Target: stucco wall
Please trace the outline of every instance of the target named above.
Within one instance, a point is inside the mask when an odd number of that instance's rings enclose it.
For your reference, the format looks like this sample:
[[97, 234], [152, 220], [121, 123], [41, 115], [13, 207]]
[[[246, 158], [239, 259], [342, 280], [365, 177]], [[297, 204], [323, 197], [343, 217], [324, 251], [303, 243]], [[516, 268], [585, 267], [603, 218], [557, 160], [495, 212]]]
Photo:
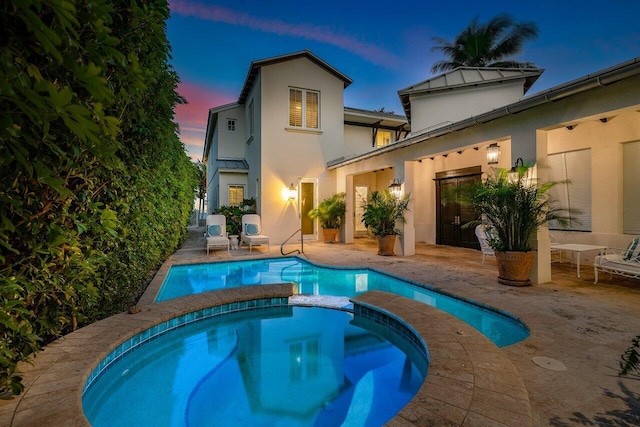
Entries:
[[454, 122], [515, 102], [523, 97], [523, 81], [486, 86], [460, 89], [447, 92], [438, 92], [430, 94], [421, 94], [410, 96], [411, 104], [412, 132], [416, 133], [424, 129], [446, 122]]
[[[595, 117], [582, 121], [570, 131], [564, 127], [548, 131], [548, 150], [549, 154], [585, 149], [590, 149], [592, 170], [591, 185], [591, 204], [592, 233], [554, 231], [554, 235], [560, 240], [581, 243], [601, 244], [614, 247], [626, 247], [632, 238], [623, 234], [623, 203], [622, 148], [624, 143], [640, 140], [640, 113], [632, 110]], [[603, 124], [599, 119], [605, 117], [609, 119]]]
[[[249, 172], [247, 180], [247, 187], [246, 198], [254, 197], [256, 200], [256, 206], [259, 213], [262, 205], [261, 175], [262, 167], [261, 159], [262, 149], [261, 144], [262, 138], [261, 119], [260, 114], [262, 110], [262, 92], [261, 94], [262, 79], [260, 74], [258, 74], [252, 90], [247, 99], [245, 106], [245, 134], [246, 138], [245, 145], [245, 158], [249, 166]], [[254, 109], [254, 134], [251, 136], [250, 127], [250, 105], [253, 101]]]
[[[304, 178], [318, 180], [317, 194], [320, 201], [336, 191], [335, 173], [326, 170], [326, 162], [342, 155], [344, 137], [343, 82], [305, 57], [268, 66], [261, 68], [261, 97], [269, 103], [268, 108], [263, 105], [261, 132], [261, 161], [262, 167], [260, 188], [262, 192], [261, 198], [270, 202], [261, 204], [260, 208], [265, 232], [269, 234], [272, 243], [280, 243], [301, 226], [297, 203], [286, 201], [281, 192], [292, 183], [297, 187], [300, 180]], [[320, 128], [318, 132], [293, 129], [288, 126], [289, 110], [289, 87], [320, 91]]]
[[348, 125], [344, 125], [344, 147], [342, 155], [347, 156], [355, 154], [361, 154], [371, 150], [372, 148], [372, 128]]
[[[217, 158], [226, 159], [243, 159], [245, 156], [245, 114], [243, 105], [235, 107], [218, 113], [218, 125], [216, 129], [218, 145]], [[232, 132], [228, 130], [227, 123], [228, 119], [236, 119], [236, 131]]]

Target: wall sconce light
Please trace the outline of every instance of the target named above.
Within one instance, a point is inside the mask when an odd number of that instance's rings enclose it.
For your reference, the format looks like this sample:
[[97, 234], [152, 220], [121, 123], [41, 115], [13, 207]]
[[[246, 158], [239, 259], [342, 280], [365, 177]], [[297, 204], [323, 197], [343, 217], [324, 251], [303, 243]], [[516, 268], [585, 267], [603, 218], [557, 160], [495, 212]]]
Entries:
[[289, 201], [294, 201], [297, 197], [297, 189], [292, 182], [291, 185], [283, 190], [283, 196], [284, 194], [286, 200]]
[[519, 177], [519, 173], [518, 168], [524, 166], [523, 159], [518, 157], [515, 163], [515, 164], [510, 170], [508, 174], [508, 178], [510, 182], [514, 182], [518, 181]]
[[396, 197], [400, 197], [402, 188], [399, 179], [395, 178], [392, 183], [389, 187], [389, 192]]
[[491, 143], [486, 149], [487, 163], [490, 165], [499, 163], [500, 150], [500, 146], [496, 143]]

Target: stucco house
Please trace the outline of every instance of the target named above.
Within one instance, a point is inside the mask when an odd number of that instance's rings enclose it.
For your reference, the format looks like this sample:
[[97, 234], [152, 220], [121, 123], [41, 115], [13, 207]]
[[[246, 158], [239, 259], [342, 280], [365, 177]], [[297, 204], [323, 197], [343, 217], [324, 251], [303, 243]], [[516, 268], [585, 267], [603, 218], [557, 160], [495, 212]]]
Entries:
[[[477, 244], [471, 230], [460, 229], [470, 214], [464, 208], [441, 198], [442, 190], [482, 176], [493, 167], [511, 168], [517, 161], [536, 162], [538, 179], [571, 180], [571, 185], [557, 187], [555, 197], [565, 205], [582, 211], [568, 230], [552, 230], [553, 236], [561, 242], [600, 244], [611, 247], [624, 247], [640, 230], [640, 188], [635, 177], [640, 160], [640, 57], [535, 94], [527, 94], [543, 69], [459, 68], [397, 91], [406, 116], [344, 107], [343, 92], [352, 80], [307, 50], [251, 63], [238, 102], [210, 109], [203, 157], [207, 164], [208, 211], [255, 196], [265, 229], [274, 243], [280, 243], [301, 227], [305, 238], [318, 239], [318, 225], [305, 214], [325, 197], [340, 191], [347, 192], [347, 215], [341, 238], [347, 244], [364, 231], [359, 220], [359, 204], [370, 192], [388, 187], [394, 180], [402, 184], [402, 191], [413, 197], [396, 253], [413, 255], [416, 242], [472, 247]], [[548, 230], [538, 232], [537, 257], [531, 278], [534, 283], [550, 281]], [[285, 193], [290, 186], [297, 190], [297, 197], [291, 200]], [[499, 159], [488, 161], [488, 152], [499, 150]]]

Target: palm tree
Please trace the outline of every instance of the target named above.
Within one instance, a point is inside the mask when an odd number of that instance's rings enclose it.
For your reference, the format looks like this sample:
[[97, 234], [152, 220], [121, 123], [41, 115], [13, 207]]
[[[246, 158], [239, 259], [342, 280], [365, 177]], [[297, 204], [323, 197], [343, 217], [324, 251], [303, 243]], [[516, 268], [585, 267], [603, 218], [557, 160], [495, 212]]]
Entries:
[[473, 19], [467, 28], [457, 35], [452, 42], [438, 37], [431, 39], [438, 44], [431, 49], [442, 52], [449, 59], [436, 62], [431, 69], [432, 74], [466, 66], [475, 67], [536, 68], [532, 62], [520, 62], [509, 59], [521, 51], [524, 42], [536, 39], [539, 32], [537, 25], [532, 22], [515, 22], [508, 14], [500, 14], [485, 24], [479, 24], [477, 17]]

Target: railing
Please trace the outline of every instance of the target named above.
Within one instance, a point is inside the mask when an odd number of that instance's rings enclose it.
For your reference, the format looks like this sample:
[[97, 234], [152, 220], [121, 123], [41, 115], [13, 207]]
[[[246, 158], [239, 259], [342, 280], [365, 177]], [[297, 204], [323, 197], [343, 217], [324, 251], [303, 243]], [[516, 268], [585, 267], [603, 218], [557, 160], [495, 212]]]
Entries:
[[[297, 252], [299, 254], [304, 253], [304, 248], [302, 230], [301, 228], [297, 230], [282, 243], [280, 247], [281, 254], [284, 256]], [[283, 249], [285, 244], [298, 233], [299, 231], [300, 233], [300, 242], [301, 248], [285, 253], [284, 253]]]

